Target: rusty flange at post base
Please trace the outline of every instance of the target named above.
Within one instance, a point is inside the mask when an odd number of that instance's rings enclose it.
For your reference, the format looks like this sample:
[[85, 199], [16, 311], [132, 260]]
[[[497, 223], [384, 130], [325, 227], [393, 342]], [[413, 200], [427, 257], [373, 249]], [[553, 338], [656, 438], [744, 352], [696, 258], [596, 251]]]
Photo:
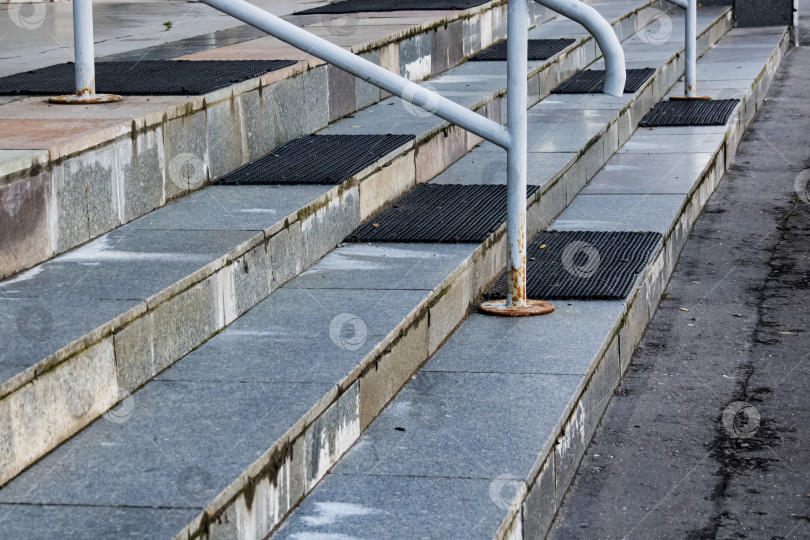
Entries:
[[495, 300], [482, 303], [480, 306], [480, 310], [485, 313], [494, 315], [516, 317], [544, 315], [554, 311], [554, 306], [549, 302], [537, 300], [527, 300], [523, 306], [515, 307], [506, 307], [506, 300]]
[[49, 98], [49, 103], [62, 104], [75, 104], [80, 105], [109, 103], [113, 103], [122, 101], [122, 96], [111, 94], [96, 94], [90, 95], [84, 94], [80, 95], [76, 94], [64, 95]]

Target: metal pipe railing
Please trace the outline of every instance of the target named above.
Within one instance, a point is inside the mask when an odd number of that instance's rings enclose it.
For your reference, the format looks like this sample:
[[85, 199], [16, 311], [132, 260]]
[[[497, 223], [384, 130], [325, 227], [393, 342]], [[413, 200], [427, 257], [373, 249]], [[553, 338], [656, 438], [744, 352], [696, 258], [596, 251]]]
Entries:
[[203, 2], [220, 11], [240, 20], [316, 57], [336, 66], [367, 82], [398, 96], [507, 150], [509, 146], [509, 137], [506, 129], [501, 125], [478, 114], [471, 110], [426, 89], [305, 30], [243, 0], [202, 0]]
[[624, 93], [626, 78], [626, 73], [624, 53], [621, 44], [612, 27], [594, 8], [578, 0], [534, 0], [537, 2], [577, 22], [586, 28], [595, 38], [604, 58], [606, 73], [606, 79], [605, 86], [603, 91], [609, 95], [620, 96]]
[[686, 10], [685, 31], [685, 87], [684, 91], [687, 98], [695, 98], [697, 94], [696, 84], [697, 74], [696, 61], [697, 63], [697, 0], [668, 0], [669, 2]]
[[[554, 309], [548, 302], [526, 300], [526, 233], [528, 52], [529, 0], [508, 0], [507, 128], [499, 124], [294, 25], [243, 0], [201, 0], [206, 4], [246, 23], [424, 109], [507, 150], [507, 204], [508, 282], [506, 300], [484, 303], [481, 308], [492, 313], [511, 315], [529, 315], [547, 313]], [[576, 0], [536, 0], [548, 7], [581, 23], [593, 34], [602, 51], [608, 69], [605, 92], [615, 95], [623, 94], [626, 75], [623, 50], [611, 26], [595, 10]], [[77, 64], [77, 90], [84, 90], [88, 81], [93, 82], [92, 15], [85, 6], [93, 0], [74, 0], [74, 24]], [[67, 96], [74, 102], [77, 96]]]
[[113, 95], [99, 95], [95, 93], [95, 75], [92, 0], [73, 0], [74, 47], [75, 59], [75, 78], [76, 94], [55, 97], [48, 100], [54, 103], [106, 103], [120, 101], [122, 97]]
[[[507, 35], [507, 126], [512, 144], [507, 153], [507, 236], [508, 256], [507, 260], [508, 278], [507, 293], [503, 308], [520, 307], [526, 304], [526, 264], [527, 162], [528, 144], [527, 140], [528, 50], [528, 0], [508, 0]], [[499, 305], [489, 304], [493, 309], [499, 309]]]

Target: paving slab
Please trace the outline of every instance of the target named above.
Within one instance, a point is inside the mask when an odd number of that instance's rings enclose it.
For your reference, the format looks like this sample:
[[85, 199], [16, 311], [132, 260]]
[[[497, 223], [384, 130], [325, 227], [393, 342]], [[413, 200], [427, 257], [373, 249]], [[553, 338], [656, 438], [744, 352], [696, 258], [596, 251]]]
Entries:
[[[461, 184], [465, 185], [484, 184], [506, 185], [507, 159], [505, 150], [500, 149], [492, 151], [474, 151], [466, 155], [430, 182], [434, 184]], [[530, 152], [528, 156], [529, 185], [545, 186], [551, 179], [556, 177], [560, 172], [568, 169], [574, 163], [577, 153]]]
[[101, 327], [122, 314], [139, 307], [145, 309], [144, 301], [137, 299], [108, 299], [90, 298], [78, 293], [69, 297], [56, 298], [46, 295], [32, 302], [30, 298], [0, 298], [0, 341], [3, 345], [0, 349], [0, 379], [4, 382], [53, 354], [64, 346]]
[[289, 283], [289, 288], [314, 289], [370, 289], [431, 290], [443, 279], [452, 272], [477, 249], [478, 244], [461, 244], [453, 245], [384, 243], [374, 244], [343, 245], [332, 251], [316, 265], [306, 271]]
[[182, 198], [162, 209], [131, 222], [130, 228], [140, 230], [164, 230], [181, 231], [188, 230], [221, 231], [225, 230], [260, 231], [265, 230], [300, 210], [333, 188], [332, 186], [316, 185], [287, 185], [283, 186], [211, 186]]
[[[133, 396], [129, 408], [95, 422], [78, 436], [68, 441], [45, 458], [48, 466], [29, 469], [0, 492], [0, 501], [42, 504], [202, 508], [265, 451], [329, 389], [330, 385], [309, 383], [273, 384], [251, 382], [210, 382], [156, 381]], [[178, 533], [164, 529], [155, 533], [156, 537]]]
[[[301, 520], [281, 528], [273, 537], [294, 540], [305, 538], [385, 538], [394, 540], [420, 538], [463, 539], [473, 537], [492, 537], [496, 532], [500, 509], [490, 501], [488, 492], [490, 479], [366, 476], [368, 477], [347, 477], [346, 481], [317, 490], [303, 501], [299, 511], [303, 516]], [[426, 500], [431, 500], [431, 511], [427, 512], [424, 505]], [[446, 519], [442, 516], [454, 516], [459, 521]], [[466, 524], [460, 527], [459, 522]]]
[[[580, 380], [579, 376], [522, 374], [441, 372], [420, 372], [372, 424], [362, 437], [363, 442], [349, 451], [332, 473], [336, 477], [345, 475], [370, 476], [396, 476], [482, 478], [492, 479], [505, 473], [527, 476], [537, 456], [552, 442], [548, 438], [575, 392]], [[441, 352], [435, 357], [448, 357]]]
[[[583, 190], [583, 194], [591, 195], [604, 194], [690, 194], [695, 184], [695, 180], [710, 164], [714, 157], [714, 153], [618, 153], [612, 157]], [[676, 135], [688, 139], [694, 136], [684, 135]], [[643, 148], [645, 143], [638, 144]]]
[[357, 289], [299, 289], [285, 287], [276, 291], [268, 301], [261, 303], [213, 338], [160, 375], [160, 380], [283, 382], [315, 382], [335, 384], [360, 363], [384, 336], [389, 334], [418, 304], [429, 296], [430, 290]]
[[16, 504], [0, 504], [0, 532], [6, 537], [21, 540], [39, 540], [43, 538], [70, 538], [78, 540], [95, 540], [102, 538], [136, 539], [153, 537], [163, 531], [178, 531], [200, 511], [196, 509], [169, 509], [97, 506], [26, 505]]
[[686, 199], [686, 195], [681, 194], [649, 195], [583, 195], [577, 197], [552, 225], [555, 230], [625, 231], [642, 231], [666, 233], [673, 223]]
[[642, 128], [637, 131], [632, 138], [620, 149], [618, 153], [649, 154], [676, 153], [688, 154], [693, 153], [714, 153], [725, 141], [724, 133], [704, 133], [696, 132], [688, 135], [682, 134], [670, 134], [666, 128], [654, 130], [646, 130]]
[[129, 229], [115, 231], [54, 261], [45, 263], [20, 275], [13, 280], [0, 283], [0, 298], [36, 298], [48, 301], [86, 298], [101, 299], [147, 299], [227, 253], [256, 236], [256, 231], [142, 230]]
[[609, 334], [624, 312], [626, 303], [615, 301], [555, 301], [555, 312], [541, 318], [494, 318], [476, 313], [472, 314], [443, 347], [421, 371], [430, 372], [512, 373], [519, 374], [586, 374], [604, 343], [604, 336]]

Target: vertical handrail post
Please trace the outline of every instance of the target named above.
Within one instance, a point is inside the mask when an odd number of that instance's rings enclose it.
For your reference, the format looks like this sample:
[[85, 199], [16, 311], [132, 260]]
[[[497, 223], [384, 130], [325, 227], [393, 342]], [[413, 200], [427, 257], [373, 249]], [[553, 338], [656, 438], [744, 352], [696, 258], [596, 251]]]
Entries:
[[506, 307], [523, 307], [526, 302], [526, 221], [527, 171], [527, 125], [528, 23], [528, 0], [508, 0], [507, 32], [507, 108], [508, 120], [507, 127], [510, 139], [510, 146], [507, 152], [507, 234], [508, 253], [507, 266], [508, 271]]
[[75, 82], [77, 95], [95, 95], [95, 77], [94, 54], [93, 29], [92, 0], [73, 0], [74, 45], [75, 55]]
[[696, 44], [697, 38], [697, 0], [688, 0], [688, 4], [686, 9], [685, 60], [686, 64], [685, 69], [685, 96], [693, 98], [697, 96], [696, 81], [696, 60], [697, 48]]
[[697, 98], [697, 70], [696, 66], [697, 58], [697, 0], [668, 0], [669, 2], [682, 8], [685, 10], [685, 66], [684, 89], [684, 98], [677, 98], [673, 97], [672, 99], [707, 99], [705, 98]]
[[528, 0], [508, 0], [507, 10], [507, 128], [509, 139], [507, 150], [507, 285], [506, 299], [484, 302], [481, 306], [482, 311], [495, 315], [520, 316], [542, 315], [554, 311], [554, 306], [547, 302], [527, 299], [526, 286], [527, 240], [527, 218], [528, 100], [528, 33], [529, 21]]
[[74, 53], [75, 57], [75, 80], [76, 94], [49, 98], [51, 103], [76, 104], [107, 103], [121, 101], [121, 97], [109, 94], [99, 95], [95, 93], [95, 58], [94, 45], [92, 0], [73, 0]]

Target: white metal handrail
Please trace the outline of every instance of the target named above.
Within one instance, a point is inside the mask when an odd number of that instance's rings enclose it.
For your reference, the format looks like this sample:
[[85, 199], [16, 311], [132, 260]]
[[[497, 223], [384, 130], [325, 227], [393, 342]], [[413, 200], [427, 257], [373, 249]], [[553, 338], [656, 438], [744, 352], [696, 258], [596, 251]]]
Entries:
[[[507, 95], [508, 121], [505, 127], [468, 109], [263, 10], [243, 0], [201, 0], [211, 7], [232, 16], [357, 77], [402, 98], [507, 150], [507, 220], [508, 268], [507, 295], [504, 300], [486, 303], [481, 307], [491, 313], [514, 315], [549, 313], [554, 308], [549, 303], [526, 299], [526, 234], [528, 29], [529, 23], [528, 0], [508, 0], [507, 35]], [[591, 7], [578, 0], [536, 0], [542, 4], [584, 25], [595, 38], [604, 55], [607, 71], [605, 92], [616, 96], [623, 93], [626, 75], [623, 49], [611, 26]], [[77, 95], [62, 102], [91, 101], [95, 94], [91, 0], [73, 0], [76, 53]]]
[[610, 24], [592, 7], [579, 1], [563, 0], [534, 0], [537, 2], [581, 24], [593, 35], [603, 55], [606, 71], [606, 81], [603, 92], [615, 96], [621, 96], [624, 92], [626, 77], [625, 59], [623, 49]]
[[688, 98], [693, 98], [697, 96], [696, 82], [697, 76], [696, 62], [697, 60], [697, 0], [668, 0], [669, 2], [678, 6], [686, 10], [685, 33], [685, 96]]

